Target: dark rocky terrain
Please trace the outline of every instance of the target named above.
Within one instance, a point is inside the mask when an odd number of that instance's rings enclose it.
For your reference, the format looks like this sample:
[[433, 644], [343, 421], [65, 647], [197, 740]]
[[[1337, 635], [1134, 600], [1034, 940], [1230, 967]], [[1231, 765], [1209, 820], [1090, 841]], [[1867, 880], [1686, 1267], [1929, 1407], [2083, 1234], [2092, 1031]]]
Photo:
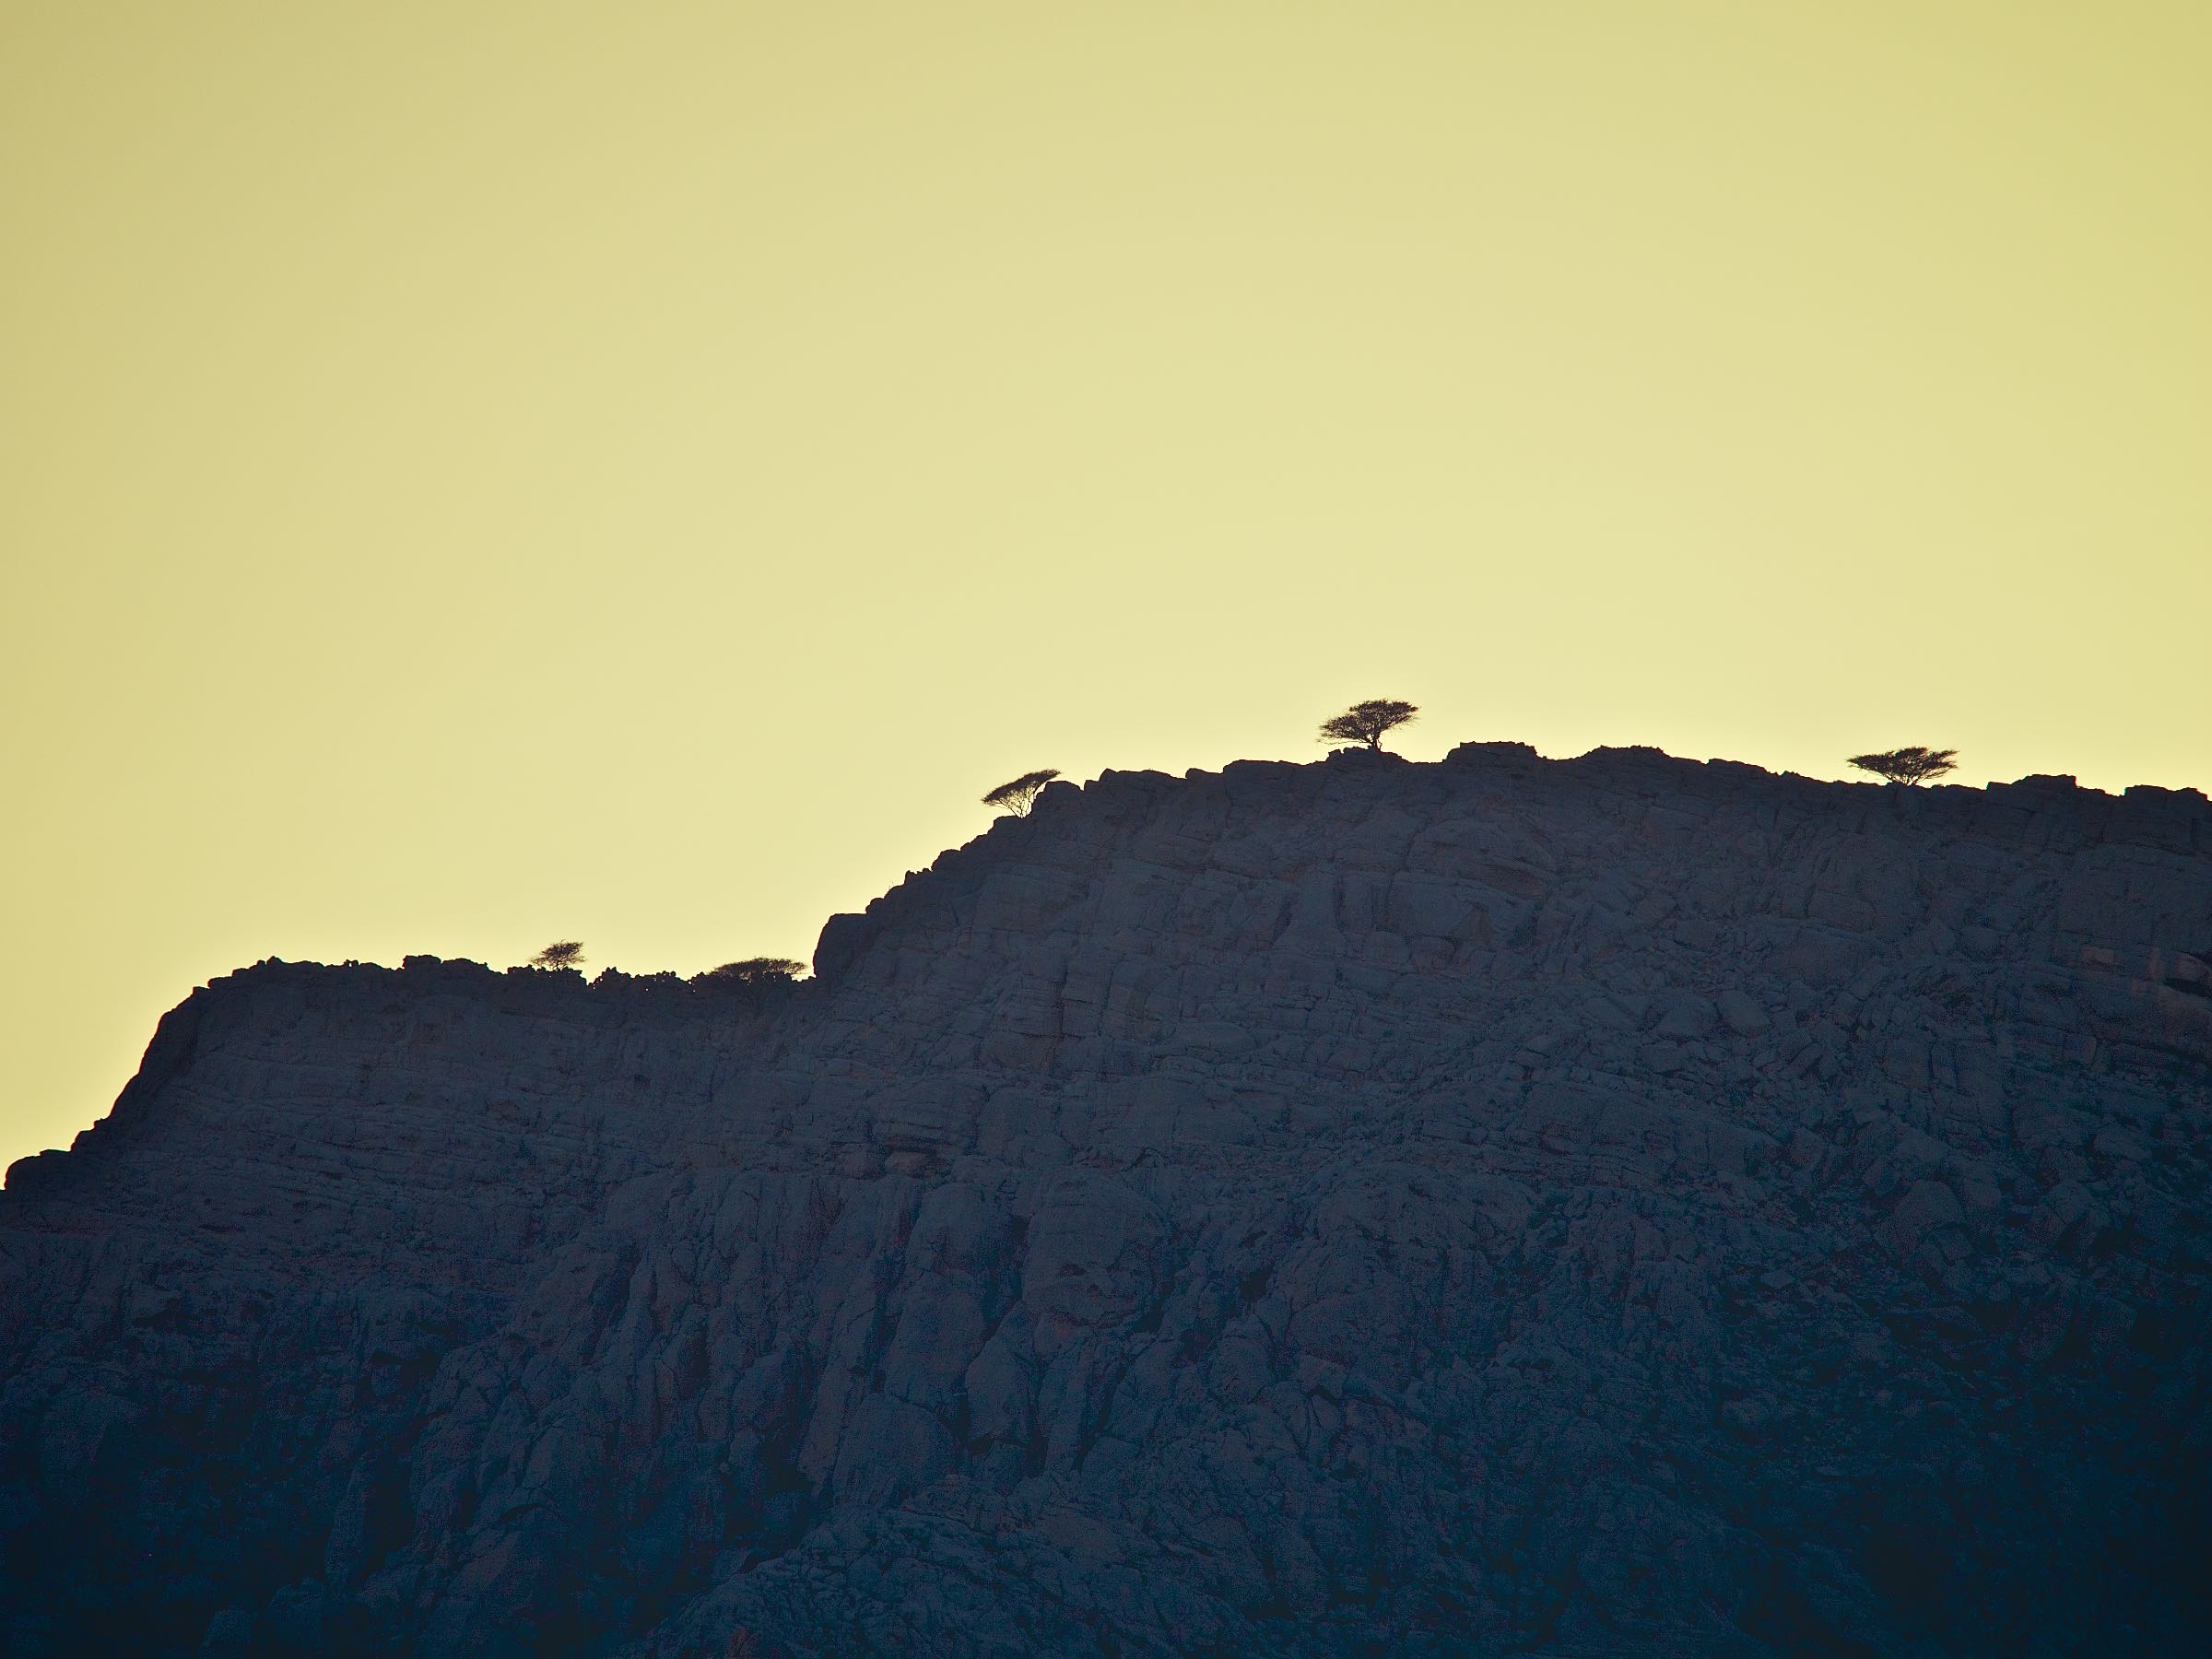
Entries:
[[712, 997], [671, 983], [412, 960], [401, 971], [262, 964], [197, 992], [163, 1021], [137, 1079], [74, 1150], [17, 1164], [0, 1205], [0, 1645], [7, 1653], [1134, 1655], [2143, 1653], [2194, 1649], [2207, 1627], [2207, 1118], [2212, 1102], [2212, 811], [2201, 794], [2139, 789], [2113, 798], [2046, 778], [1984, 791], [1827, 784], [1626, 749], [1550, 763], [1516, 746], [1470, 746], [1431, 767], [1364, 755], [1065, 786], [823, 935], [815, 982]]

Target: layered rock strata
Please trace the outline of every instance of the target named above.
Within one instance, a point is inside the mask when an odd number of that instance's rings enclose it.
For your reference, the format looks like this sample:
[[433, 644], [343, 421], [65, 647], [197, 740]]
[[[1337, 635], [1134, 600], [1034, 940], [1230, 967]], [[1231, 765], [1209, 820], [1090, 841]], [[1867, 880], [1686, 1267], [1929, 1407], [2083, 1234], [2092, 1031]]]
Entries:
[[1469, 746], [1430, 767], [1366, 756], [1065, 785], [822, 935], [813, 982], [735, 994], [413, 959], [401, 971], [264, 964], [200, 990], [163, 1021], [137, 1079], [74, 1150], [17, 1164], [0, 1207], [0, 1647], [9, 1653], [935, 1654], [2006, 1653], [2181, 1651], [2206, 1628], [2208, 1125], [2212, 1088], [2212, 808], [2192, 793], [2094, 794], [2049, 778], [1981, 791], [1827, 784], [1630, 749], [1549, 763], [1515, 746]]

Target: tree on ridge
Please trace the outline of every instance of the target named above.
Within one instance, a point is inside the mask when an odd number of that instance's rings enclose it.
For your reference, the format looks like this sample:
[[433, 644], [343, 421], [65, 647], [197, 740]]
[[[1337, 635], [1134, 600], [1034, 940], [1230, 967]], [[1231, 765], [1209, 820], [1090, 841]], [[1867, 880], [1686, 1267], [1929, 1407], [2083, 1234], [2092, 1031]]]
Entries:
[[806, 964], [794, 959], [771, 957], [760, 957], [723, 964], [698, 976], [699, 980], [711, 982], [753, 984], [791, 980], [805, 971]]
[[579, 969], [584, 960], [583, 948], [580, 942], [571, 940], [553, 942], [531, 959], [530, 966], [550, 970]]
[[1037, 796], [1047, 784], [1058, 779], [1061, 775], [1056, 769], [1043, 769], [1029, 772], [998, 786], [982, 797], [982, 804], [996, 807], [1012, 816], [1027, 816]]
[[1887, 751], [1869, 753], [1848, 758], [1848, 765], [1912, 788], [1929, 779], [1940, 777], [1956, 770], [1955, 749], [1934, 750], [1918, 745]]
[[1385, 733], [1416, 718], [1418, 708], [1408, 702], [1386, 700], [1370, 700], [1357, 703], [1322, 724], [1317, 741], [1341, 743], [1362, 742], [1371, 750], [1381, 750], [1380, 739]]

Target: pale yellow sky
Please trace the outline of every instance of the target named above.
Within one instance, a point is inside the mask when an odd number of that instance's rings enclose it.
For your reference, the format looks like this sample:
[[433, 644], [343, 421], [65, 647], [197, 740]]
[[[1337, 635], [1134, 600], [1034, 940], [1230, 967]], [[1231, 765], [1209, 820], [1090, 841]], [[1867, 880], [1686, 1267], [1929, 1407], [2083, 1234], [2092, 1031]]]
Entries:
[[1421, 702], [1406, 752], [1513, 737], [1557, 755], [1630, 742], [1831, 776], [1862, 747], [1957, 745], [1967, 782], [2067, 771], [2096, 785], [2212, 785], [2204, 687], [2212, 572], [2212, 6], [2148, 0], [1012, 5], [9, 4], [0, 9], [0, 671], [6, 694], [0, 1159], [58, 1144], [106, 1110], [163, 1010], [198, 982], [258, 958], [521, 957], [559, 934], [633, 971], [810, 950], [816, 931], [989, 821], [974, 797], [1013, 772], [1318, 757], [1314, 723], [1359, 696]]

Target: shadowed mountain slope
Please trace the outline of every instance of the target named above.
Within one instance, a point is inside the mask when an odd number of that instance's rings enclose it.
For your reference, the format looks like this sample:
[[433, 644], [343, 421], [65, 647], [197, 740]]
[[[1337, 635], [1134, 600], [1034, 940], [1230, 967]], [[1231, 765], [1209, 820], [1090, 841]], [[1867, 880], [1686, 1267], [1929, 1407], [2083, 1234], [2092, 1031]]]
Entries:
[[0, 1205], [0, 1647], [19, 1655], [87, 1652], [1019, 1655], [2144, 1653], [2187, 1646], [2207, 1619], [2206, 1124], [2212, 1099], [2212, 807], [2194, 793], [2093, 794], [2051, 779], [1980, 791], [1828, 784], [1622, 749], [1557, 763], [1495, 744], [1426, 767], [1371, 754], [1065, 785], [821, 935], [815, 981], [707, 996], [671, 983], [411, 960], [403, 971], [263, 964], [198, 991], [163, 1021], [137, 1079], [76, 1149], [17, 1164]]

